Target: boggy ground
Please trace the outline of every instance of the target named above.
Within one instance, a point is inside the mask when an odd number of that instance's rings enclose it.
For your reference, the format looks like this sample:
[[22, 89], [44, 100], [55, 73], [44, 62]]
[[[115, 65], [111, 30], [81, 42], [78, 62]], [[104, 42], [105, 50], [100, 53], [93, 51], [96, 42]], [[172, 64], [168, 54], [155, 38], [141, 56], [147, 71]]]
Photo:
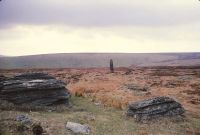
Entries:
[[[11, 123], [15, 116], [19, 114], [26, 114], [37, 122], [39, 121], [48, 134], [72, 134], [63, 127], [67, 121], [71, 121], [90, 124], [92, 128], [92, 134], [103, 135], [112, 134], [119, 135], [123, 134], [132, 135], [146, 135], [150, 134], [169, 135], [178, 134], [195, 135], [200, 134], [200, 67], [157, 67], [152, 68], [117, 68], [115, 73], [110, 73], [108, 68], [72, 69], [38, 69], [10, 70], [1, 70], [0, 73], [10, 77], [14, 74], [29, 71], [40, 71], [47, 72], [66, 82], [66, 86], [71, 92], [73, 94], [72, 99], [72, 108], [59, 112], [55, 111], [51, 112], [45, 111], [34, 111], [30, 112], [2, 109], [0, 115], [0, 123], [7, 125], [6, 131], [0, 131], [2, 132], [9, 133], [10, 129], [9, 128], [10, 125], [9, 120], [5, 121], [7, 119], [11, 119]], [[181, 120], [165, 119], [146, 123], [147, 124], [137, 123], [131, 118], [127, 118], [124, 113], [127, 108], [128, 103], [133, 101], [134, 102], [154, 97], [157, 96], [169, 96], [180, 102], [186, 110], [185, 117]]]

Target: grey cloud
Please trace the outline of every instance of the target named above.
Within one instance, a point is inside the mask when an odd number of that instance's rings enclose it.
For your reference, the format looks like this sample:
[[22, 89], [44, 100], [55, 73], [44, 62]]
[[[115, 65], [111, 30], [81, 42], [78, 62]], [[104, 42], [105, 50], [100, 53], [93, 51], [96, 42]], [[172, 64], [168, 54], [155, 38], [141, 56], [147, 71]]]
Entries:
[[74, 26], [93, 27], [122, 26], [167, 26], [184, 24], [191, 23], [200, 22], [200, 9], [195, 9], [190, 7], [186, 8], [178, 8], [180, 9], [166, 7], [162, 9], [158, 10], [158, 8], [141, 6], [137, 6], [129, 5], [131, 6], [123, 5], [92, 5], [77, 6], [61, 5], [54, 5], [47, 3], [45, 4], [38, 1], [30, 0], [22, 0], [18, 1], [14, 0], [5, 0], [0, 3], [0, 27], [4, 27], [12, 25], [21, 24], [45, 25], [50, 24], [61, 24]]

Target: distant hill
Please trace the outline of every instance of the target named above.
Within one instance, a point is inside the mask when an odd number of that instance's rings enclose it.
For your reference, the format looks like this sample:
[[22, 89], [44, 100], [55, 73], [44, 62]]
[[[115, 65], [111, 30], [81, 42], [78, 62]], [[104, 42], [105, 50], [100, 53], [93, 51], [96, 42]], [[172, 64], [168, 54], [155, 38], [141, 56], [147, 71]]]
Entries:
[[10, 57], [0, 57], [0, 68], [2, 69], [23, 68], [77, 68], [98, 67], [108, 67], [109, 65], [109, 59], [113, 59], [115, 68], [116, 67], [120, 67], [139, 66], [189, 66], [200, 65], [200, 53], [137, 53], [84, 53], [64, 53], [60, 54], [54, 54], [32, 55], [28, 56]]

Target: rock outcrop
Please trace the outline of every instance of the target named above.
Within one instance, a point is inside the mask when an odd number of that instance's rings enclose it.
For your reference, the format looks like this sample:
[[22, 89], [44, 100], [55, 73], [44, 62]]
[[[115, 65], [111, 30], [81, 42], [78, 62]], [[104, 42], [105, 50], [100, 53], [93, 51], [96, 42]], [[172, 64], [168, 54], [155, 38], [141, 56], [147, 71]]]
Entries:
[[130, 116], [134, 117], [137, 121], [150, 120], [155, 119], [161, 117], [167, 117], [176, 116], [180, 115], [184, 113], [184, 109], [181, 104], [177, 102], [171, 98], [167, 97], [157, 97], [152, 99], [141, 101], [142, 102], [133, 103], [129, 104], [128, 110], [127, 111], [127, 115]]
[[65, 84], [61, 81], [47, 74], [43, 73], [23, 73], [25, 74], [18, 75], [11, 78], [6, 78], [8, 79], [1, 81], [2, 86], [0, 92], [0, 98], [1, 100], [5, 100], [19, 105], [24, 104], [29, 104], [37, 106], [46, 106], [60, 104], [68, 104], [69, 100], [70, 94], [66, 88], [65, 89]]

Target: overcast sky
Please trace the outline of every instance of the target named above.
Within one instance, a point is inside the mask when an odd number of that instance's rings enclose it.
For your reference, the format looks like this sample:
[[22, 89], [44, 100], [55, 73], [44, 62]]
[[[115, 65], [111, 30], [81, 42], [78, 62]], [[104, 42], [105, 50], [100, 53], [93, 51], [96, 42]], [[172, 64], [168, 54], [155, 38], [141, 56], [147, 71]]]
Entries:
[[130, 53], [159, 52], [200, 52], [200, 2], [197, 0], [168, 0], [164, 1], [156, 0], [78, 0], [2, 0], [0, 3], [0, 55], [8, 55], [13, 56], [39, 54], [50, 53], [92, 52], [126, 52]]

